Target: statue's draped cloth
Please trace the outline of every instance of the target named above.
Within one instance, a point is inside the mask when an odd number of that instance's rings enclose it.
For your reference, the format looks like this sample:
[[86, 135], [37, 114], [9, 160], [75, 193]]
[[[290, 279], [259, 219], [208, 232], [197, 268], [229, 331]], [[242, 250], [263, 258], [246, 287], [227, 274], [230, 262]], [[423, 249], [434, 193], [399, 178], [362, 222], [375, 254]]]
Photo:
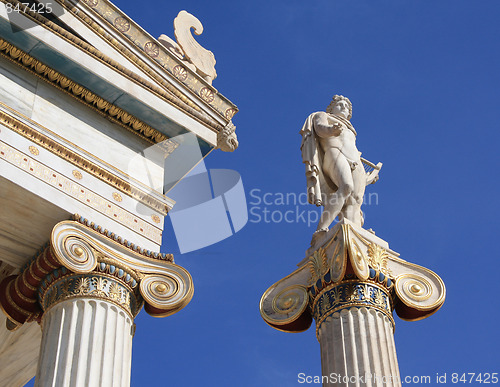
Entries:
[[[303, 163], [305, 164], [307, 185], [308, 202], [319, 206], [324, 205], [322, 194], [330, 194], [336, 192], [337, 188], [333, 182], [322, 173], [322, 162], [324, 153], [320, 145], [316, 134], [314, 130], [314, 116], [321, 112], [315, 112], [308, 116], [300, 132], [302, 137], [301, 150]], [[349, 120], [339, 116], [334, 116], [334, 119], [339, 121], [343, 124], [356, 135], [356, 132]]]

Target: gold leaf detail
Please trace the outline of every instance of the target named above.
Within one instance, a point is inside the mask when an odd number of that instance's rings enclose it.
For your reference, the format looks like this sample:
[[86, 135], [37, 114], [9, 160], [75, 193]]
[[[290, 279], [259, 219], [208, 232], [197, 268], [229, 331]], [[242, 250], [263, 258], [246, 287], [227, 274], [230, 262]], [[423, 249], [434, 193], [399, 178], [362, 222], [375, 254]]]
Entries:
[[361, 301], [369, 301], [371, 297], [370, 296], [370, 287], [366, 284], [361, 284], [359, 290], [361, 294]]
[[356, 285], [352, 284], [349, 284], [345, 289], [346, 294], [345, 292], [346, 301], [349, 302], [354, 302], [358, 300], [359, 296], [358, 291]]
[[114, 200], [116, 200], [118, 202], [122, 202], [123, 199], [122, 199], [121, 195], [115, 192], [115, 193], [112, 194]]
[[309, 281], [309, 285], [313, 285], [324, 275], [327, 270], [327, 259], [325, 251], [323, 248], [318, 248], [309, 259], [309, 267], [311, 275]]
[[105, 289], [107, 285], [108, 281], [106, 278], [100, 277], [93, 277], [91, 280], [93, 285], [95, 289], [90, 294], [95, 295], [101, 297], [106, 297], [107, 295]]
[[380, 271], [386, 275], [392, 277], [392, 273], [387, 266], [387, 259], [389, 256], [386, 250], [374, 243], [373, 243], [368, 246], [368, 256], [369, 266], [378, 271]]
[[74, 294], [75, 295], [85, 295], [89, 294], [90, 288], [90, 282], [88, 277], [83, 277], [78, 279], [75, 287]]
[[377, 290], [374, 290], [374, 300], [375, 304], [380, 306], [384, 306], [386, 305], [386, 301], [383, 295], [382, 291], [379, 290], [379, 289], [375, 289]]
[[121, 298], [121, 290], [120, 286], [116, 283], [114, 282], [110, 285], [109, 290], [109, 296], [112, 300], [119, 301]]
[[40, 155], [39, 154], [39, 150], [36, 147], [32, 146], [30, 146], [29, 149], [30, 153], [36, 156]]

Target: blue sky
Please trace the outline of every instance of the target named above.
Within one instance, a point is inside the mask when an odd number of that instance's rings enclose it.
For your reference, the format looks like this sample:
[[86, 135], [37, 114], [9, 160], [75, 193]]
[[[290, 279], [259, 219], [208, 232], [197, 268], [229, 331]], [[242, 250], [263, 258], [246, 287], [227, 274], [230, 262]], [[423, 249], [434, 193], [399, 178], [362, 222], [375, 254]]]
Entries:
[[[156, 38], [163, 32], [173, 38], [172, 21], [183, 8], [198, 17], [206, 30], [197, 40], [216, 55], [218, 76], [213, 85], [241, 109], [234, 119], [241, 147], [234, 153], [213, 152], [207, 159], [208, 168], [229, 168], [240, 172], [249, 202], [255, 202], [249, 192], [298, 194], [306, 190], [298, 132], [309, 113], [325, 109], [334, 94], [348, 95], [354, 105], [352, 122], [358, 133], [358, 147], [369, 160], [384, 163], [380, 181], [366, 190], [377, 194], [378, 202], [364, 207], [367, 228], [373, 228], [402, 258], [433, 270], [441, 276], [447, 287], [447, 301], [438, 313], [421, 322], [405, 322], [396, 317], [395, 337], [401, 376], [435, 376], [446, 373], [450, 385], [452, 373], [500, 373], [498, 279], [490, 273], [496, 269], [499, 255], [498, 236], [499, 192], [497, 150], [500, 143], [500, 71], [499, 28], [500, 3], [493, 1], [436, 0], [268, 1], [118, 0], [114, 3]], [[157, 320], [143, 312], [138, 316], [132, 363], [132, 386], [299, 386], [297, 374], [320, 375], [320, 354], [313, 328], [301, 334], [280, 333], [266, 325], [259, 315], [259, 298], [268, 287], [294, 270], [304, 255], [315, 227], [301, 222], [266, 223], [250, 216], [250, 221], [238, 234], [217, 244], [192, 253], [176, 255], [176, 262], [190, 271], [196, 284], [193, 301], [177, 315]], [[168, 226], [164, 252], [175, 251], [177, 246]], [[296, 210], [294, 205], [265, 205], [269, 211]], [[317, 211], [311, 206], [302, 205], [298, 210]]]
[[[308, 114], [325, 108], [335, 93], [347, 95], [353, 103], [353, 123], [358, 132], [358, 147], [367, 159], [384, 164], [379, 183], [368, 187], [368, 193], [378, 193], [378, 203], [365, 207], [366, 227], [371, 227], [407, 260], [426, 267], [441, 275], [447, 287], [447, 301], [438, 313], [421, 322], [405, 322], [396, 317], [396, 340], [401, 376], [432, 376], [465, 372], [500, 372], [499, 302], [495, 297], [499, 280], [489, 276], [499, 258], [496, 233], [499, 210], [497, 173], [500, 120], [500, 53], [499, 3], [495, 1], [336, 1], [171, 1], [145, 0], [138, 6], [136, 2], [120, 1], [116, 3], [155, 37], [163, 33], [173, 37], [172, 20], [182, 8], [200, 18], [206, 30], [197, 40], [216, 55], [218, 76], [213, 85], [241, 109], [234, 119], [241, 147], [233, 154], [213, 153], [207, 158], [207, 167], [234, 169], [241, 174], [249, 202], [255, 203], [249, 192], [297, 194], [305, 191], [304, 167], [301, 161], [299, 131]], [[269, 286], [295, 269], [295, 265], [303, 258], [315, 226], [302, 223], [256, 223], [253, 215], [246, 227], [230, 239], [190, 254], [176, 255], [176, 262], [191, 271], [195, 284], [195, 295], [190, 305], [173, 317], [157, 320], [142, 312], [137, 321], [138, 328], [134, 342], [132, 381], [133, 386], [292, 386], [299, 385], [297, 374], [320, 375], [319, 344], [312, 329], [302, 334], [276, 332], [261, 320], [258, 307], [260, 296]], [[295, 210], [294, 205], [259, 205], [273, 211]], [[167, 238], [166, 251], [175, 250], [175, 239]], [[303, 206], [299, 210], [316, 211], [312, 206]]]

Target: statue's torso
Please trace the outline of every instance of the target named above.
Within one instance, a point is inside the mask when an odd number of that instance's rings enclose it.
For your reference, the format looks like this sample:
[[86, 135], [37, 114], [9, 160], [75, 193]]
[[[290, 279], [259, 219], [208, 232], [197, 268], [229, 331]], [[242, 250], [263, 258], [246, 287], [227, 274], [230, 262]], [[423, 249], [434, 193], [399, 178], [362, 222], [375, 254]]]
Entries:
[[359, 161], [360, 157], [360, 154], [356, 146], [356, 136], [353, 131], [349, 129], [346, 125], [339, 120], [336, 120], [334, 116], [329, 115], [329, 122], [333, 123], [337, 123], [342, 125], [342, 129], [340, 134], [336, 136], [326, 137], [320, 137], [319, 140], [321, 146], [324, 152], [327, 153], [329, 149], [335, 148], [339, 150], [346, 157], [351, 161]]

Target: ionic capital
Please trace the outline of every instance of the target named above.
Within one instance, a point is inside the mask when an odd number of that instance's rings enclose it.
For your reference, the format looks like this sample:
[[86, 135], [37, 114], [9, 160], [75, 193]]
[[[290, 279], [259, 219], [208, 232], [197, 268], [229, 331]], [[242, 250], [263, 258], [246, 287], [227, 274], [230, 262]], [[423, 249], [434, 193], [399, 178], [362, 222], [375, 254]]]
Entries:
[[21, 271], [19, 275], [7, 277], [0, 284], [0, 304], [14, 326], [18, 327], [26, 322], [35, 320], [40, 322], [43, 313], [58, 302], [74, 298], [97, 298], [107, 300], [121, 307], [133, 318], [140, 310], [144, 303], [147, 312], [154, 317], [164, 317], [175, 313], [188, 304], [192, 297], [194, 289], [191, 276], [185, 269], [175, 264], [172, 256], [145, 251], [99, 227], [84, 221], [64, 221], [57, 224], [52, 231], [49, 244], [43, 248]]
[[392, 311], [395, 309], [400, 318], [411, 321], [422, 319], [429, 316], [438, 310], [444, 302], [446, 293], [444, 284], [440, 277], [430, 270], [403, 260], [394, 251], [390, 250], [387, 243], [366, 230], [359, 228], [345, 220], [340, 222], [309, 250], [306, 257], [295, 271], [269, 288], [262, 297], [260, 305], [261, 315], [268, 324], [279, 330], [294, 332], [307, 330], [314, 317], [318, 328], [329, 315], [343, 309], [355, 307], [377, 308], [392, 320]]

